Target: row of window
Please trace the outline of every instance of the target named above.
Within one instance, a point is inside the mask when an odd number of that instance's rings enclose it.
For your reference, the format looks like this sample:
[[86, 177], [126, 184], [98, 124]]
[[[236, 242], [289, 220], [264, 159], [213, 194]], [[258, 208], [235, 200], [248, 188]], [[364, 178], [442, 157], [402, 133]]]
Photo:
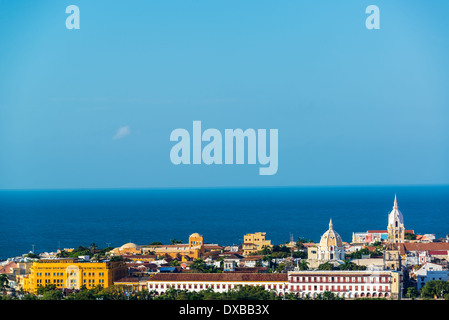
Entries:
[[[216, 289], [230, 289], [238, 286], [238, 284], [153, 284], [149, 283], [148, 286], [149, 290], [154, 289], [167, 289], [171, 287], [175, 289], [205, 289], [209, 288]], [[266, 284], [261, 286], [268, 290], [273, 289], [281, 290], [287, 288], [287, 285], [277, 284]], [[251, 286], [255, 286], [252, 283]]]
[[[37, 279], [36, 282], [38, 284], [42, 284], [42, 283], [48, 284], [52, 283], [50, 279], [44, 279], [44, 282], [43, 281], [43, 279]], [[53, 284], [61, 284], [65, 282], [61, 279], [53, 279]], [[90, 279], [89, 278], [88, 283], [86, 279], [84, 281], [83, 280], [84, 284], [90, 283], [88, 284], [95, 284], [95, 279]], [[104, 279], [99, 279], [98, 282], [99, 284], [103, 284], [105, 283]], [[76, 279], [70, 279], [70, 283], [72, 284], [76, 284]]]
[[385, 283], [389, 282], [389, 278], [386, 276], [364, 277], [354, 277], [320, 276], [300, 276], [298, 277], [291, 277], [291, 282], [315, 282], [313, 283], [320, 282], [350, 282], [354, 283], [358, 282], [369, 283]]
[[[64, 276], [64, 273], [59, 272], [55, 272], [54, 271], [53, 276]], [[84, 272], [83, 275], [86, 276], [90, 276], [94, 277], [95, 275], [95, 273], [90, 273]], [[102, 277], [106, 274], [103, 272], [99, 272], [98, 275], [100, 277]], [[43, 274], [42, 272], [38, 272], [37, 274], [36, 272], [36, 276], [43, 276]], [[44, 273], [44, 276], [51, 276], [51, 274], [50, 272], [46, 273], [48, 272]], [[70, 275], [71, 276], [75, 275], [75, 273], [71, 272]]]
[[[304, 285], [300, 286], [301, 285], [291, 285], [290, 288], [291, 291], [351, 291], [353, 290], [353, 286], [339, 286], [317, 285], [311, 286], [313, 285], [307, 285], [309, 286]], [[388, 292], [390, 287], [386, 286], [380, 286], [378, 287], [372, 287], [372, 292], [373, 291], [384, 292]], [[371, 289], [369, 286], [354, 286], [354, 291], [365, 291], [370, 291]]]

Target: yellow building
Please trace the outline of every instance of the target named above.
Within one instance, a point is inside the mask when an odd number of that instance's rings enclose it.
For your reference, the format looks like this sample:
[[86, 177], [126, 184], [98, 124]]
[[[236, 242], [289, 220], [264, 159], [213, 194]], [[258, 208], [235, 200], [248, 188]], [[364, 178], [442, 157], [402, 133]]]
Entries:
[[243, 251], [243, 255], [248, 255], [252, 253], [254, 253], [261, 250], [265, 247], [271, 248], [272, 247], [271, 240], [266, 240], [266, 233], [264, 232], [255, 232], [257, 233], [250, 234], [246, 234], [244, 237], [244, 242], [242, 245]]
[[30, 274], [19, 277], [19, 284], [25, 292], [36, 293], [39, 286], [55, 285], [58, 288], [64, 288], [79, 289], [84, 284], [88, 289], [96, 286], [100, 286], [105, 288], [113, 284], [113, 282], [127, 275], [127, 266], [123, 261], [87, 262], [80, 262], [76, 259], [66, 258], [61, 259], [47, 259], [34, 262], [30, 269]]
[[156, 255], [163, 256], [168, 255], [173, 258], [180, 258], [184, 261], [188, 257], [194, 259], [198, 259], [202, 256], [205, 251], [203, 236], [197, 233], [194, 233], [189, 236], [189, 243], [187, 244], [161, 245], [149, 246], [142, 248], [143, 253], [147, 253], [152, 252]]

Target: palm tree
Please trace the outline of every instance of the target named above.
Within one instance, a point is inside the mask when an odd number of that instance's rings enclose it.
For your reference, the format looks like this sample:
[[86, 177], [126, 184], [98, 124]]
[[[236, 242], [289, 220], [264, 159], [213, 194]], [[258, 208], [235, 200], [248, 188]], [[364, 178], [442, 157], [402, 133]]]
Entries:
[[353, 263], [348, 259], [346, 259], [343, 264], [339, 266], [340, 270], [354, 270], [355, 268], [355, 264]]
[[97, 248], [97, 247], [96, 243], [92, 243], [91, 245], [91, 249], [92, 255], [94, 253]]
[[300, 270], [308, 270], [309, 268], [309, 262], [308, 264], [307, 260], [304, 259], [300, 261], [298, 265]]
[[0, 274], [0, 290], [2, 291], [7, 288], [10, 288], [8, 284], [9, 284], [9, 282], [8, 278], [6, 274]]

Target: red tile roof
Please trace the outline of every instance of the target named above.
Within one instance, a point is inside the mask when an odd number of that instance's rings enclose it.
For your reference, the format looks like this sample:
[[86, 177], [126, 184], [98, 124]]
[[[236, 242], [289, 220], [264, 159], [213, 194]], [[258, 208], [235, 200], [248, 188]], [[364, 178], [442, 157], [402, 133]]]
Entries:
[[255, 261], [263, 259], [264, 256], [262, 255], [251, 255], [253, 256], [249, 256], [243, 259], [246, 261], [252, 261], [256, 260]]
[[160, 273], [153, 276], [150, 281], [187, 281], [228, 282], [256, 282], [267, 281], [288, 282], [288, 273], [164, 273]]
[[428, 251], [429, 255], [448, 255], [448, 251], [446, 250], [430, 250]]
[[13, 261], [11, 261], [5, 265], [1, 267], [0, 268], [0, 274], [11, 273], [11, 270], [9, 269], [17, 267], [17, 264]]
[[445, 251], [449, 250], [449, 243], [441, 242], [432, 242], [430, 243], [399, 243], [400, 253], [404, 255], [406, 251]]

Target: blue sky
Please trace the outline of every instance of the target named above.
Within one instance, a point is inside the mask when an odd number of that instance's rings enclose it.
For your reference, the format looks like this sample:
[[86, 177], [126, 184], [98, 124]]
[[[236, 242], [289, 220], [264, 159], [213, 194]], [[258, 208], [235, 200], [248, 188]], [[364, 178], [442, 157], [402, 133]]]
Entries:
[[[202, 1], [4, 1], [0, 0], [0, 189], [108, 188], [335, 185], [449, 184], [449, 28], [447, 24], [448, 1], [264, 1]], [[275, 176], [259, 176], [259, 165], [173, 165], [170, 160], [170, 132], [178, 127], [192, 130], [193, 120], [201, 120], [204, 128], [279, 129], [279, 169]], [[372, 3], [380, 8], [380, 30], [365, 29], [365, 8]], [[65, 8], [73, 3], [80, 8], [80, 30], [67, 30]]]

